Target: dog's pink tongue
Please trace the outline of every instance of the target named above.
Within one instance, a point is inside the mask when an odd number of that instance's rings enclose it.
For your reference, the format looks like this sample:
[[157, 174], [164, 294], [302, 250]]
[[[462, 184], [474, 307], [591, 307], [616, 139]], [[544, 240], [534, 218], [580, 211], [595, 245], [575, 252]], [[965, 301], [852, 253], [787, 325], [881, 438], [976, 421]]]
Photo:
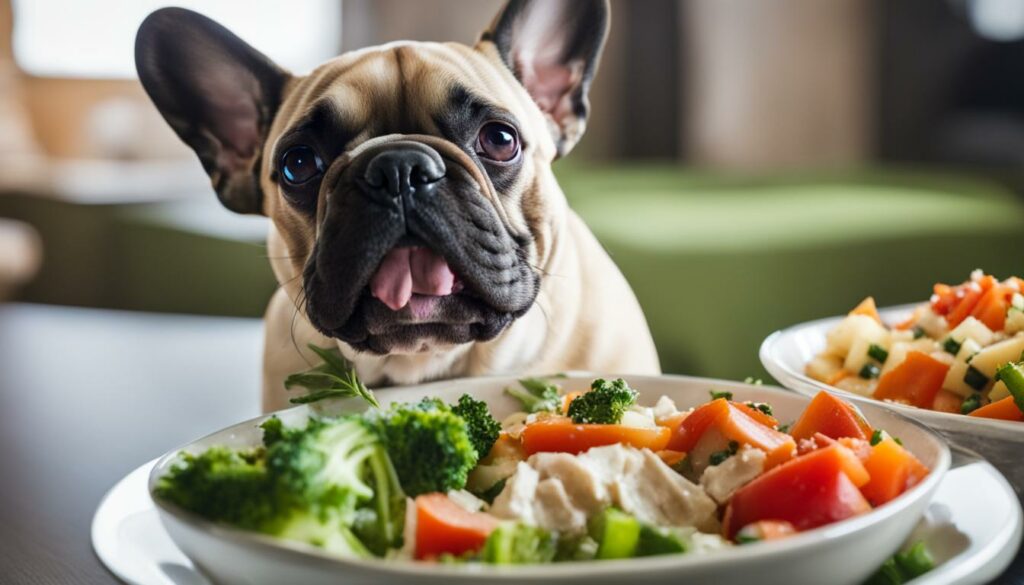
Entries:
[[386, 255], [370, 282], [370, 293], [394, 311], [400, 310], [408, 304], [413, 294], [436, 296], [444, 296], [452, 293], [456, 278], [444, 258], [424, 247], [401, 247], [393, 250]]

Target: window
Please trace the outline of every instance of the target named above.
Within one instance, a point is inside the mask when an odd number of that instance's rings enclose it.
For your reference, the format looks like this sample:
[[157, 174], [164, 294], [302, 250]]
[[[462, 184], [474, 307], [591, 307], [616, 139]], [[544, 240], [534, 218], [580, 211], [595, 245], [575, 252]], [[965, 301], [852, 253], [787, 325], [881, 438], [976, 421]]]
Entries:
[[[19, 66], [32, 75], [56, 77], [129, 78], [136, 77], [134, 63], [134, 39], [138, 26], [150, 12], [169, 3], [165, 0], [13, 0], [15, 20], [14, 55]], [[172, 4], [196, 10], [219, 22], [283, 66], [297, 73], [305, 73], [324, 60], [339, 54], [341, 29], [341, 0], [304, 0], [297, 2], [274, 0], [176, 0]]]

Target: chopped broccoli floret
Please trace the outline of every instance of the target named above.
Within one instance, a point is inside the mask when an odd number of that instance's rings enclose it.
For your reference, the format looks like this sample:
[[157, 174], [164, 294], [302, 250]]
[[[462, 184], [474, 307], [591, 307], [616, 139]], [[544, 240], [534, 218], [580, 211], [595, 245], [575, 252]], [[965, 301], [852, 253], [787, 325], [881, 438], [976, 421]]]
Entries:
[[221, 447], [213, 447], [198, 455], [183, 452], [167, 474], [160, 478], [154, 491], [158, 497], [212, 520], [227, 523], [251, 530], [264, 530], [278, 513], [278, 504], [272, 496], [272, 483], [267, 473], [264, 450], [238, 451]]
[[505, 393], [520, 401], [523, 405], [524, 410], [530, 413], [545, 412], [558, 412], [561, 408], [561, 399], [558, 386], [539, 378], [526, 378], [519, 381], [523, 388], [506, 388]]
[[541, 528], [520, 523], [504, 523], [497, 528], [489, 535], [481, 552], [481, 560], [486, 563], [507, 565], [512, 564], [536, 564], [553, 562], [557, 551], [557, 545], [556, 540], [550, 532]]
[[472, 442], [468, 423], [437, 399], [426, 399], [418, 403], [410, 404], [396, 404], [386, 411], [367, 415], [383, 442], [405, 493], [414, 497], [421, 494], [462, 489], [466, 484], [468, 473], [477, 464], [478, 456]]
[[372, 488], [364, 481], [367, 460], [379, 445], [377, 438], [359, 417], [346, 417], [337, 420], [311, 419], [304, 428], [282, 428], [267, 448], [267, 467], [284, 491], [316, 511], [323, 509], [354, 510], [360, 500], [369, 500], [373, 495]]
[[568, 416], [577, 424], [615, 424], [619, 423], [627, 409], [635, 403], [638, 393], [627, 385], [623, 379], [618, 379], [610, 382], [603, 379], [598, 379], [593, 382], [590, 391], [583, 394], [571, 402], [568, 411]]
[[381, 554], [400, 544], [405, 499], [384, 449], [372, 428], [358, 415], [333, 419], [312, 419], [302, 428], [285, 428], [279, 419], [272, 418], [263, 423], [264, 447], [246, 452], [216, 446], [199, 455], [182, 454], [181, 459], [157, 484], [156, 495], [212, 520], [312, 544], [342, 555], [367, 556], [371, 553]]
[[486, 403], [475, 399], [467, 394], [463, 394], [457, 404], [451, 410], [466, 421], [469, 429], [470, 437], [479, 459], [486, 457], [497, 440], [501, 430], [501, 424], [494, 419]]

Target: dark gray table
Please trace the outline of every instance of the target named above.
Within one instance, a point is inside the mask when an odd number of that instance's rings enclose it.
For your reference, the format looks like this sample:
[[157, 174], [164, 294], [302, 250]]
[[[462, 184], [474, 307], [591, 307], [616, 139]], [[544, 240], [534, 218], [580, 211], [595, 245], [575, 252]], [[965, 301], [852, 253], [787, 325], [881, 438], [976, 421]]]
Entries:
[[179, 444], [258, 414], [262, 326], [260, 320], [147, 314], [33, 305], [0, 305], [0, 583], [36, 584], [115, 583], [92, 552], [89, 531], [92, 516], [103, 494], [126, 473]]
[[[0, 305], [0, 583], [35, 584], [110, 583], [116, 581], [102, 566], [92, 552], [89, 531], [92, 516], [103, 494], [128, 472], [177, 445], [257, 414], [262, 328], [259, 320], [146, 314], [32, 305]], [[1024, 584], [1024, 560], [1020, 557], [1000, 583]]]

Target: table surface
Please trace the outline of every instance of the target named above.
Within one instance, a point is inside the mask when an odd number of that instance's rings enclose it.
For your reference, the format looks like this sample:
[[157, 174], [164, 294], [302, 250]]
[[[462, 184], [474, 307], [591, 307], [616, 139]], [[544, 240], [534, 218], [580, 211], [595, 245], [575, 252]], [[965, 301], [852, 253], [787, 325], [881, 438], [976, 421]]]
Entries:
[[[92, 516], [104, 493], [126, 474], [147, 461], [187, 441], [258, 414], [262, 326], [259, 320], [150, 314], [32, 305], [0, 305], [0, 471], [0, 582], [32, 584], [116, 583], [92, 552], [89, 533]], [[1024, 554], [998, 583], [1024, 585]]]
[[132, 469], [187, 441], [258, 414], [262, 327], [260, 320], [148, 314], [29, 305], [0, 305], [0, 471], [0, 582], [33, 584], [116, 583], [94, 555], [90, 541], [90, 521], [104, 493]]

